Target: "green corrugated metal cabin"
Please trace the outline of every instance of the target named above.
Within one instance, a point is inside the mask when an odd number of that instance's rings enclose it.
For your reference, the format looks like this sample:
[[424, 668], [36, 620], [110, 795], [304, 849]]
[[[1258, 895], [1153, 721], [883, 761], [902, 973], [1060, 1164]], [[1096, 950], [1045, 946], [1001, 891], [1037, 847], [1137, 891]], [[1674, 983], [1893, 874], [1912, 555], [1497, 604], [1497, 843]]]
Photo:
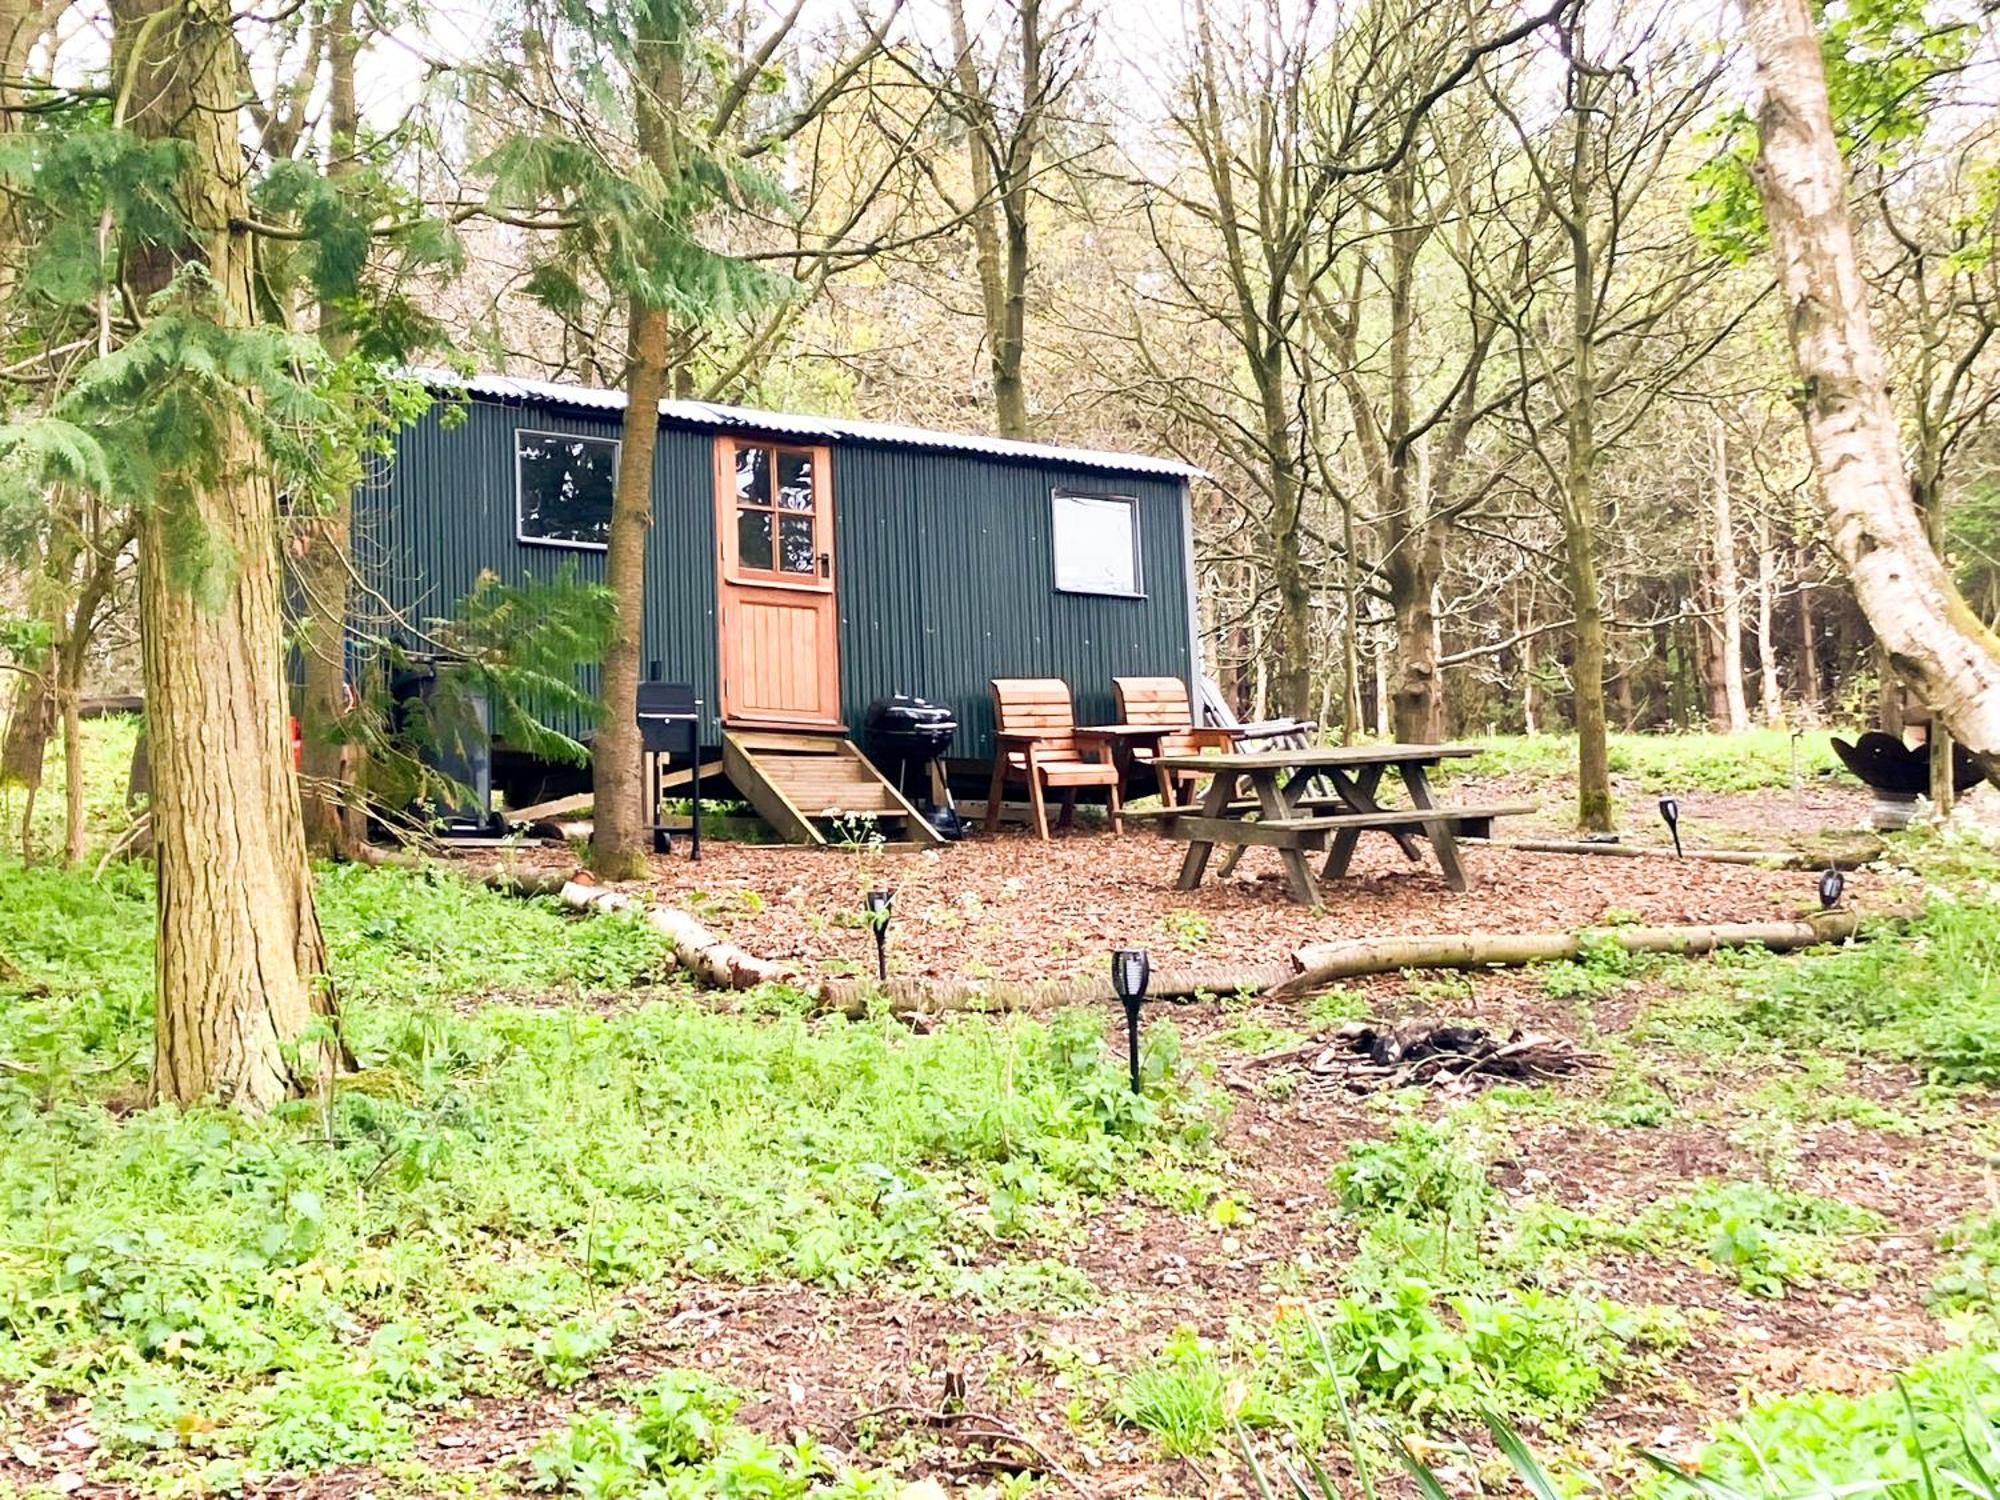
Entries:
[[[655, 465], [645, 656], [650, 674], [694, 685], [705, 706], [704, 743], [718, 743], [722, 726], [858, 729], [868, 703], [901, 692], [949, 705], [960, 721], [953, 759], [985, 762], [992, 754], [991, 677], [1058, 676], [1072, 684], [1079, 723], [1111, 720], [1113, 675], [1192, 677], [1195, 645], [1189, 482], [1198, 471], [1169, 460], [683, 401], [664, 401]], [[443, 423], [437, 410], [397, 435], [395, 462], [357, 498], [357, 555], [366, 577], [391, 607], [411, 618], [444, 613], [488, 569], [505, 579], [554, 575], [567, 564], [600, 579], [624, 399], [622, 392], [509, 378], [434, 376], [439, 393], [463, 397], [463, 421]]]

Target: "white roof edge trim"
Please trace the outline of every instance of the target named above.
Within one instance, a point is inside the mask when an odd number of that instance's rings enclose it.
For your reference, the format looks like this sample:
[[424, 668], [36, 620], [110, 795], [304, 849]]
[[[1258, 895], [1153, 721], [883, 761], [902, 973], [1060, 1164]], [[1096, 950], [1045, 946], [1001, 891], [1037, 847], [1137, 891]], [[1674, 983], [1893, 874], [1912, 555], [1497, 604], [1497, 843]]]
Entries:
[[[800, 439], [849, 440], [928, 450], [1040, 461], [1139, 475], [1186, 479], [1209, 477], [1205, 470], [1179, 461], [1141, 454], [1063, 446], [941, 431], [898, 424], [791, 414], [709, 402], [666, 399], [659, 404], [663, 420], [695, 426], [764, 433]], [[622, 412], [627, 404], [624, 391], [575, 384], [484, 374], [466, 377], [441, 368], [417, 367], [405, 373], [434, 387], [461, 390], [472, 396], [505, 401], [545, 402], [590, 411]]]

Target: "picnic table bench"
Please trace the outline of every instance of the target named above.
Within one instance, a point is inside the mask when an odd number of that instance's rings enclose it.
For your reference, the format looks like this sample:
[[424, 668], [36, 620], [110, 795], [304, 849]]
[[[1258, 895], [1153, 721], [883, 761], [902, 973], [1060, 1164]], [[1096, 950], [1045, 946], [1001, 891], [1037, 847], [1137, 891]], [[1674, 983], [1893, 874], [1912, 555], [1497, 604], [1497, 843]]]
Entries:
[[[1392, 838], [1410, 860], [1421, 858], [1415, 836], [1425, 837], [1450, 889], [1463, 892], [1469, 886], [1457, 846], [1458, 836], [1486, 836], [1494, 819], [1533, 812], [1533, 804], [1439, 806], [1431, 796], [1427, 767], [1479, 753], [1475, 746], [1390, 744], [1161, 756], [1162, 768], [1194, 770], [1213, 775], [1198, 807], [1161, 808], [1149, 815], [1166, 835], [1189, 841], [1176, 886], [1184, 890], [1198, 887], [1217, 844], [1229, 846], [1231, 867], [1245, 846], [1272, 847], [1279, 852], [1293, 900], [1317, 908], [1320, 894], [1305, 855], [1327, 849], [1324, 878], [1344, 876], [1362, 833], [1375, 831]], [[1398, 772], [1412, 804], [1407, 808], [1383, 808], [1375, 793], [1389, 770]]]

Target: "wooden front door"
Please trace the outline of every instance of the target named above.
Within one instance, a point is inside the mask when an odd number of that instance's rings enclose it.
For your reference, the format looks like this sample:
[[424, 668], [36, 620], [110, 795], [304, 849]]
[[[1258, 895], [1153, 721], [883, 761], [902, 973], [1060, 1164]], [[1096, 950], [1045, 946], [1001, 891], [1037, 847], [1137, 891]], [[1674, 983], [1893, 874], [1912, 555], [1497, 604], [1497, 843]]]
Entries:
[[721, 717], [729, 723], [831, 727], [840, 724], [837, 583], [834, 573], [833, 500], [829, 449], [722, 436], [716, 442]]

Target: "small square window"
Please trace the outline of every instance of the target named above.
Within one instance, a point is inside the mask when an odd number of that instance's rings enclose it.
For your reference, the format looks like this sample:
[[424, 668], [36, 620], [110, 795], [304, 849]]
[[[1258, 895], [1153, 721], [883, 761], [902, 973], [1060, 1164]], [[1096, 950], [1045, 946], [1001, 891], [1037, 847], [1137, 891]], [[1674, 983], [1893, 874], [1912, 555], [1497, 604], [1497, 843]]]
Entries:
[[1053, 496], [1053, 540], [1056, 589], [1067, 592], [1134, 597], [1142, 595], [1136, 500], [1128, 497], [1085, 495], [1056, 491]]
[[522, 542], [600, 549], [608, 544], [620, 445], [617, 440], [520, 429], [516, 434], [517, 470], [517, 536]]

